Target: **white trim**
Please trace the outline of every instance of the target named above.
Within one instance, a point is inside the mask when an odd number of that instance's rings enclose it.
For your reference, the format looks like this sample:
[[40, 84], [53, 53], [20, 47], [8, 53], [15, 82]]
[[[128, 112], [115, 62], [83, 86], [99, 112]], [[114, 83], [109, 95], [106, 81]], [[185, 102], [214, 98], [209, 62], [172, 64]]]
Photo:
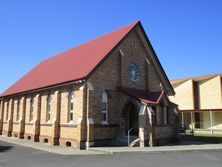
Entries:
[[92, 91], [93, 89], [92, 83], [91, 82], [87, 82], [87, 89]]
[[84, 85], [80, 87], [79, 90], [83, 90], [85, 87], [85, 85]]
[[102, 121], [102, 125], [109, 125], [108, 121]]
[[125, 56], [122, 50], [120, 48], [119, 53], [120, 51], [121, 56]]
[[182, 120], [182, 127], [186, 127], [184, 125], [184, 112], [181, 112]]
[[140, 115], [146, 115], [145, 110], [146, 112], [146, 108], [147, 106], [146, 105], [142, 105], [140, 108], [139, 116]]
[[47, 124], [51, 124], [52, 123], [51, 120], [51, 119], [46, 122]]
[[178, 114], [177, 110], [175, 109], [173, 109], [175, 114]]
[[148, 112], [151, 114], [155, 114], [152, 108], [153, 107], [147, 107]]
[[93, 118], [88, 118], [88, 124], [94, 124], [94, 122]]
[[213, 117], [211, 109], [210, 112], [210, 124], [211, 128], [210, 126], [211, 134], [213, 134]]
[[70, 120], [68, 124], [74, 124], [74, 121], [72, 119], [71, 122]]
[[82, 122], [82, 117], [79, 117], [77, 121], [77, 124], [81, 124]]
[[152, 115], [156, 115], [155, 114], [153, 111], [152, 107], [147, 107], [148, 114], [151, 119]]

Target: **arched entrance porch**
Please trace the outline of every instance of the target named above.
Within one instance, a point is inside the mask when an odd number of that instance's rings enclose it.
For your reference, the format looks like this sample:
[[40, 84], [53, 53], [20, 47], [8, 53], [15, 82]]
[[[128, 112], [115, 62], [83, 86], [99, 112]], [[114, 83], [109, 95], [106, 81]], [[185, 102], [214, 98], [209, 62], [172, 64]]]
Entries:
[[131, 100], [130, 100], [126, 102], [123, 108], [123, 115], [125, 123], [125, 135], [127, 135], [129, 130], [130, 130], [130, 135], [133, 136], [138, 136], [139, 134], [139, 120], [138, 122], [139, 116], [139, 108], [137, 104]]

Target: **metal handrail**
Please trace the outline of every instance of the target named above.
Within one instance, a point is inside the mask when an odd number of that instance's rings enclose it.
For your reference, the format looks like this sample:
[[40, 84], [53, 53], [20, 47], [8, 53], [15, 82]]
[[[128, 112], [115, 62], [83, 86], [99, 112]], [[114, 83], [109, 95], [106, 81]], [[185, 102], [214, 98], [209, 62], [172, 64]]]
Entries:
[[134, 129], [132, 128], [128, 130], [128, 146], [130, 146], [130, 132]]

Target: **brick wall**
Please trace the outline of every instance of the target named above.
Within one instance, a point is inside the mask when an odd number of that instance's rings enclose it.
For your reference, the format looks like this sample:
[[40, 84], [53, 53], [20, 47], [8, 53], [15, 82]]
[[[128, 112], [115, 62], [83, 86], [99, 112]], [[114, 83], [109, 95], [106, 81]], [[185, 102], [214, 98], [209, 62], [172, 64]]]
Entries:
[[[116, 86], [120, 86], [138, 89], [145, 90], [156, 91], [160, 91], [160, 79], [152, 62], [148, 64], [145, 59], [147, 53], [136, 31], [132, 31], [127, 37], [111, 54], [91, 76], [88, 81], [92, 83], [94, 89], [93, 92], [89, 98], [90, 103], [90, 107], [89, 112], [93, 115], [94, 123], [94, 139], [97, 140], [116, 137], [117, 136], [125, 131], [124, 127], [125, 119], [121, 115], [123, 106], [131, 97], [125, 95], [117, 91]], [[101, 124], [102, 116], [101, 112], [102, 108], [101, 98], [103, 90], [108, 90], [110, 96], [109, 99], [109, 115], [108, 122], [109, 120], [109, 125], [103, 127]], [[135, 63], [139, 67], [140, 73], [140, 78], [139, 82], [134, 83], [129, 79], [128, 74], [128, 66], [131, 62]], [[120, 54], [119, 50], [121, 50], [124, 55]], [[118, 125], [118, 127], [112, 127], [112, 125]], [[100, 125], [102, 126], [96, 126]]]

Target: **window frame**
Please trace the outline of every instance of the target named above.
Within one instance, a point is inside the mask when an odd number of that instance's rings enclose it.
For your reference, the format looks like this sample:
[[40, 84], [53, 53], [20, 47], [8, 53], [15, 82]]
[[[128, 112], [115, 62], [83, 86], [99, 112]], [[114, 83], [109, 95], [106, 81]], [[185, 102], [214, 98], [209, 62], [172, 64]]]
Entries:
[[9, 102], [7, 102], [6, 107], [6, 111], [5, 120], [8, 121], [9, 117]]
[[34, 112], [33, 114], [34, 110], [34, 97], [31, 97], [30, 100], [30, 105], [29, 118], [29, 122], [33, 122], [33, 116]]
[[46, 104], [46, 121], [47, 123], [51, 122], [51, 115], [52, 109], [51, 111], [52, 107], [52, 95], [50, 94], [47, 95]]
[[75, 94], [74, 90], [70, 90], [68, 96], [68, 108], [67, 106], [68, 111], [67, 118], [68, 116], [67, 121], [67, 122], [71, 124], [72, 123], [74, 123], [74, 103], [75, 99], [74, 101], [75, 95]]
[[[108, 125], [109, 123], [108, 118], [110, 117], [108, 115], [109, 111], [109, 107], [108, 102], [109, 102], [108, 98], [108, 94], [107, 91], [103, 91], [102, 94], [102, 99], [101, 114], [101, 121], [102, 125]], [[105, 110], [103, 107], [105, 104]], [[105, 114], [105, 118], [104, 116]]]
[[20, 99], [18, 99], [17, 102], [16, 117], [16, 121], [19, 122], [20, 116]]

